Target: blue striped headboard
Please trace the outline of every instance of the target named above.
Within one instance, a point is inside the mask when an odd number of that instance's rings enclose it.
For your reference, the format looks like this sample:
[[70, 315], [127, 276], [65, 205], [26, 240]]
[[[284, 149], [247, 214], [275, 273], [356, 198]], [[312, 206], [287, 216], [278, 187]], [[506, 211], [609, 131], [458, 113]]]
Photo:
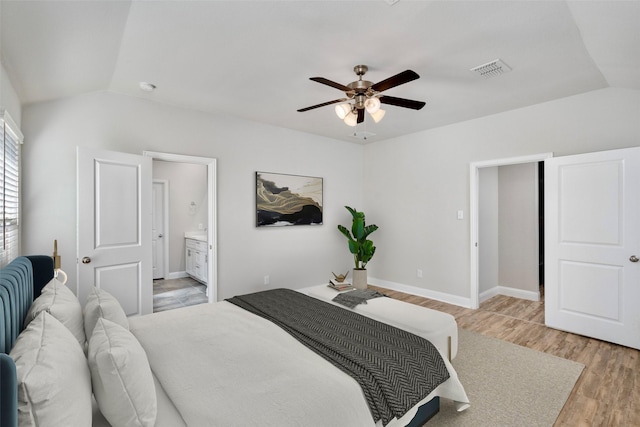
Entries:
[[17, 383], [15, 365], [12, 358], [8, 354], [16, 340], [23, 327], [24, 320], [35, 296], [39, 295], [40, 289], [54, 277], [53, 258], [45, 256], [17, 257], [8, 265], [0, 270], [0, 379], [0, 426], [17, 426]]
[[0, 352], [5, 353], [9, 352], [22, 329], [22, 325], [30, 306], [33, 301], [33, 271], [31, 263], [27, 257], [20, 257], [15, 259], [7, 266], [0, 271], [0, 298], [2, 302], [0, 305], [0, 320], [3, 324], [0, 330]]

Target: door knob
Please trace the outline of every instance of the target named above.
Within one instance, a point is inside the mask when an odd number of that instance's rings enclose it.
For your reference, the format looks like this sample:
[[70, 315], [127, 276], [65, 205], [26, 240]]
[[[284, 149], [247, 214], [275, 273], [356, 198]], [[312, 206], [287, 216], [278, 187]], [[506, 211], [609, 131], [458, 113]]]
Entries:
[[81, 261], [82, 261], [83, 264], [87, 264], [91, 263], [91, 258], [89, 257], [83, 257]]
[[162, 238], [163, 236], [163, 234], [159, 234], [158, 237], [158, 238]]
[[634, 263], [639, 261], [639, 258], [634, 255], [633, 255], [628, 259], [632, 262], [634, 262]]

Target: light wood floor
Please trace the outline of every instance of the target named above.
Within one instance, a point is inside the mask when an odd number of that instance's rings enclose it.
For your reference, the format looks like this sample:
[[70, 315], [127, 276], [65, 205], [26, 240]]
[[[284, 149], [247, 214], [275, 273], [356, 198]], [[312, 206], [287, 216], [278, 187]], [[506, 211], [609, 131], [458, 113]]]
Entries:
[[472, 331], [584, 364], [585, 368], [554, 425], [558, 427], [599, 426], [640, 426], [640, 351], [548, 328], [544, 324], [544, 303], [529, 301], [500, 295], [483, 302], [478, 310], [468, 309], [408, 294], [370, 286], [396, 299], [449, 313], [455, 317], [460, 328]]

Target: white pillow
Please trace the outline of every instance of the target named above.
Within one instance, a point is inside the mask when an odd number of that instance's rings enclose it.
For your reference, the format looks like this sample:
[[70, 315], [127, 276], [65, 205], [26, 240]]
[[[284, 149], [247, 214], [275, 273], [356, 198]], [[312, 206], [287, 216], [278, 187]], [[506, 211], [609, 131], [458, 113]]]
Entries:
[[42, 288], [42, 293], [32, 304], [25, 319], [25, 327], [43, 311], [46, 311], [58, 320], [69, 329], [84, 349], [86, 339], [84, 325], [82, 308], [75, 294], [67, 287], [54, 277], [46, 286]]
[[144, 426], [154, 426], [157, 414], [157, 401], [154, 382], [152, 374], [145, 351], [133, 334], [121, 326], [104, 318], [99, 318], [89, 341], [89, 350], [88, 357], [93, 385], [93, 391], [100, 410], [109, 423], [115, 427]]
[[84, 329], [88, 341], [91, 336], [96, 323], [99, 318], [104, 318], [116, 323], [128, 330], [129, 326], [127, 317], [122, 307], [116, 298], [107, 292], [99, 288], [94, 287], [88, 296], [84, 309]]
[[45, 311], [37, 315], [19, 336], [10, 354], [16, 364], [18, 384], [18, 420], [20, 426], [90, 426], [92, 421], [92, 401], [90, 372], [83, 350], [78, 346], [75, 338], [67, 328], [50, 314]]

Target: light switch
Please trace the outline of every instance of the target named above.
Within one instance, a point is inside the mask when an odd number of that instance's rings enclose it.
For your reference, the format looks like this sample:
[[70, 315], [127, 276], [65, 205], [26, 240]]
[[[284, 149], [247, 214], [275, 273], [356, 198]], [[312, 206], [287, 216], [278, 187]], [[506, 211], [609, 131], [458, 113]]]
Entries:
[[462, 220], [464, 218], [463, 211], [464, 210], [458, 210], [457, 213], [457, 218], [458, 220]]

